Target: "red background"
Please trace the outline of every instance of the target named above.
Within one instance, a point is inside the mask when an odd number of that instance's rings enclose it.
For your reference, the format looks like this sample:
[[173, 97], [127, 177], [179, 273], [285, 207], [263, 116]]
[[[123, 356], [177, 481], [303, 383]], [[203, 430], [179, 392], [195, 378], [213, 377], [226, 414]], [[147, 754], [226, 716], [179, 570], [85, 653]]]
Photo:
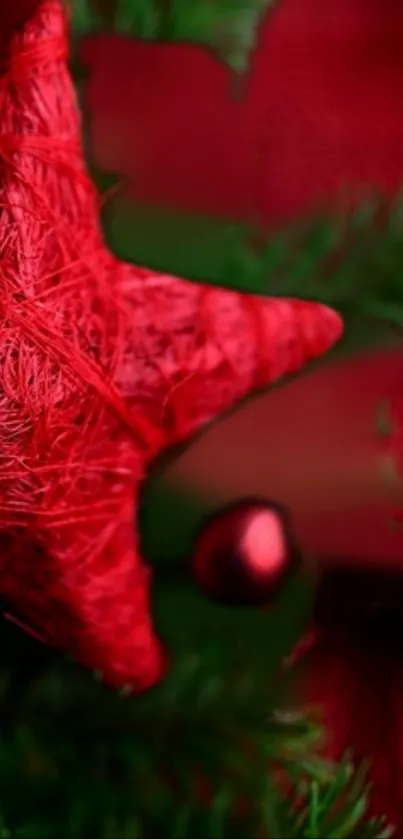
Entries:
[[87, 41], [82, 53], [91, 74], [87, 92], [97, 163], [130, 175], [138, 198], [177, 207], [252, 220], [257, 216], [273, 224], [301, 211], [307, 204], [320, 202], [348, 184], [365, 189], [376, 186], [391, 190], [400, 188], [403, 175], [403, 4], [397, 0], [280, 0], [277, 10], [264, 22], [241, 99], [235, 99], [231, 73], [204, 49], [187, 45], [146, 44], [115, 37], [98, 36]]

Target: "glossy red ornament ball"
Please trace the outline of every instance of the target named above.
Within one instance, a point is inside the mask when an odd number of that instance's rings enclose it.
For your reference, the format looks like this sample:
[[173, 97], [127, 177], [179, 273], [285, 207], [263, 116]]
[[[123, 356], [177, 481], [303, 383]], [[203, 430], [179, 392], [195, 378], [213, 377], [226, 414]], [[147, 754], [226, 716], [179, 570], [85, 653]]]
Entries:
[[298, 552], [294, 542], [286, 512], [277, 505], [253, 499], [238, 502], [216, 513], [205, 521], [197, 537], [192, 565], [195, 578], [201, 589], [211, 598], [229, 605], [259, 606], [268, 603], [278, 592], [298, 558]]

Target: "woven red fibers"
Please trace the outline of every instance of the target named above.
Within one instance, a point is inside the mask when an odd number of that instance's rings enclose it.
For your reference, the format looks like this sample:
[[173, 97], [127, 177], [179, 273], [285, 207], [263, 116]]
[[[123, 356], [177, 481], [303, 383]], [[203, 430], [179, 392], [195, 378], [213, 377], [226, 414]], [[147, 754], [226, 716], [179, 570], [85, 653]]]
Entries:
[[98, 200], [85, 168], [81, 146], [79, 112], [67, 64], [67, 26], [62, 4], [46, 1], [10, 46], [8, 73], [0, 79], [0, 286], [0, 528], [3, 534], [0, 567], [0, 591], [16, 614], [46, 642], [71, 652], [82, 664], [102, 672], [105, 681], [115, 686], [130, 685], [133, 691], [144, 689], [162, 677], [165, 657], [152, 626], [149, 603], [149, 572], [139, 556], [134, 522], [139, 487], [154, 456], [219, 414], [251, 389], [300, 368], [308, 359], [322, 354], [342, 333], [339, 316], [319, 305], [277, 300], [266, 301], [216, 289], [209, 289], [118, 262], [104, 247], [98, 224]]

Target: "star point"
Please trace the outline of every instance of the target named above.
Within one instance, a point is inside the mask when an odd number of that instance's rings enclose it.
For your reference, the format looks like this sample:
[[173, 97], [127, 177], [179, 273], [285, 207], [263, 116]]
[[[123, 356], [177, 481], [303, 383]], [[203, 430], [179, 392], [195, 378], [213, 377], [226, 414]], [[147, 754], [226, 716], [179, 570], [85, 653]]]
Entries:
[[[307, 361], [321, 355], [341, 336], [341, 318], [323, 306], [288, 300], [257, 298], [215, 288], [206, 288], [119, 262], [104, 246], [98, 224], [98, 200], [86, 170], [80, 140], [80, 115], [66, 61], [66, 18], [58, 0], [43, 0], [35, 17], [13, 39], [10, 70], [0, 85], [0, 135], [10, 137], [8, 157], [2, 167], [0, 241], [5, 247], [0, 281], [4, 308], [0, 344], [0, 529], [10, 540], [0, 557], [0, 592], [10, 606], [47, 643], [65, 651], [116, 688], [135, 693], [154, 685], [165, 673], [169, 661], [161, 640], [155, 635], [150, 603], [151, 575], [140, 553], [136, 528], [137, 498], [152, 458], [174, 442], [186, 439], [254, 390], [302, 368]], [[10, 71], [18, 64], [18, 77]], [[49, 96], [42, 87], [51, 84]], [[29, 46], [29, 62], [23, 63]]]

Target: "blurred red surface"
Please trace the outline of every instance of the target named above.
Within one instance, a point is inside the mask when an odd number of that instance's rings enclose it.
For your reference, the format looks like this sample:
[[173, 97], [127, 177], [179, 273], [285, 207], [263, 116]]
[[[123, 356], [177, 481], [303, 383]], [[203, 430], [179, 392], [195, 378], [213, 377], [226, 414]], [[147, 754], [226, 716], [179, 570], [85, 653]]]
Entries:
[[274, 224], [299, 213], [307, 207], [327, 200], [348, 184], [363, 192], [374, 187], [390, 192], [401, 187], [403, 176], [403, 7], [399, 0], [282, 0], [263, 25], [249, 72], [235, 96], [234, 77], [207, 50], [185, 44], [173, 45], [147, 44], [117, 37], [96, 36], [86, 41], [81, 52], [90, 74], [86, 93], [97, 163], [129, 176], [137, 198], [179, 208]]

